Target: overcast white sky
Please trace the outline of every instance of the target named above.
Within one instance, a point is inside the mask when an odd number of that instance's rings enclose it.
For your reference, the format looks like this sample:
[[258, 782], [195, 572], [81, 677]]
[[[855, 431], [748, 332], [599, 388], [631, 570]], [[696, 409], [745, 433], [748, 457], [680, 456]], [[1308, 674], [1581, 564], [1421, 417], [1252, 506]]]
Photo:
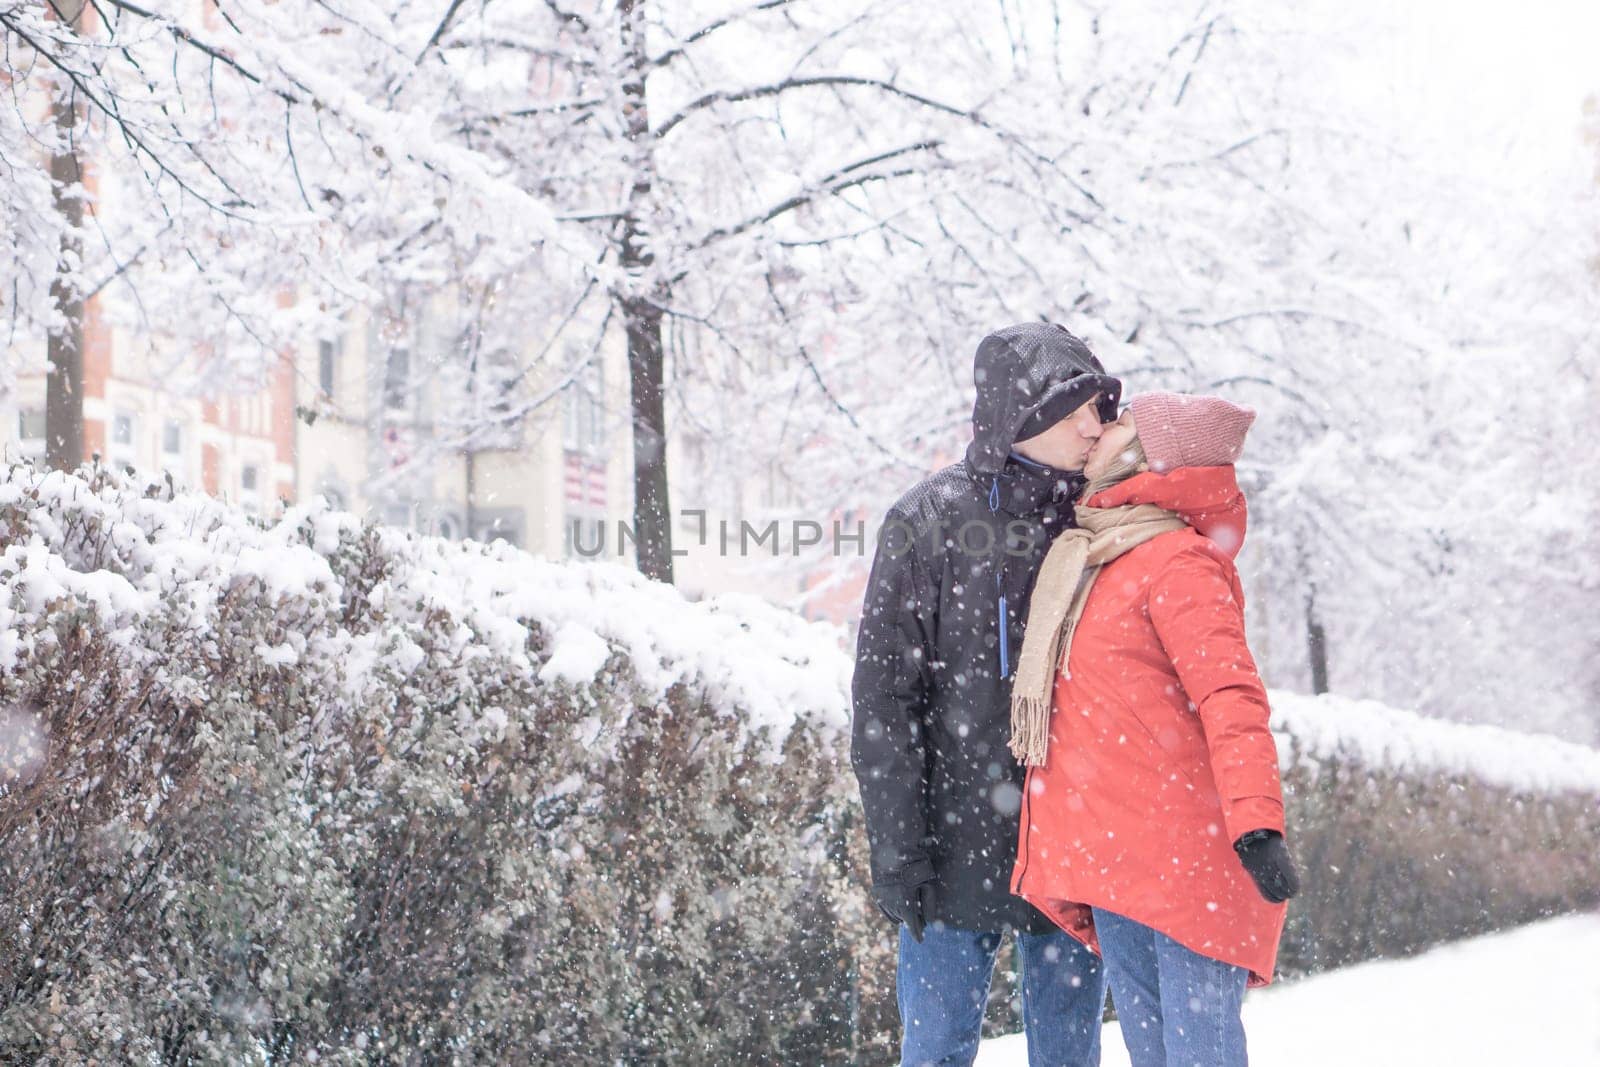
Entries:
[[1582, 102], [1587, 94], [1600, 94], [1600, 0], [1358, 0], [1354, 7], [1371, 11], [1375, 26], [1389, 21], [1397, 32], [1375, 32], [1359, 56], [1345, 58], [1357, 79], [1365, 68], [1373, 77], [1365, 83], [1373, 105], [1383, 109], [1402, 127], [1442, 138], [1441, 150], [1475, 172], [1501, 174], [1509, 186], [1542, 180], [1563, 183], [1595, 172], [1593, 149], [1586, 152], [1581, 140]]

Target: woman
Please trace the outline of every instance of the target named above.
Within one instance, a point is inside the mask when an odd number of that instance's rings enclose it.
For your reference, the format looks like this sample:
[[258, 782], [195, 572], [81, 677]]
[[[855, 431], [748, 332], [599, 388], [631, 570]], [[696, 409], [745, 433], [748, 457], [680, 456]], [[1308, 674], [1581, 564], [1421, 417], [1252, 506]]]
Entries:
[[1080, 527], [1056, 537], [1036, 580], [1013, 691], [1013, 751], [1028, 767], [1012, 889], [1105, 959], [1113, 999], [1134, 1067], [1244, 1065], [1247, 1061], [1240, 1010], [1245, 989], [1270, 984], [1289, 897], [1298, 892], [1298, 878], [1284, 843], [1283, 803], [1267, 697], [1244, 637], [1243, 596], [1233, 559], [1242, 544], [1247, 510], [1232, 469], [1255, 412], [1213, 397], [1153, 393], [1134, 398], [1117, 422], [1107, 425], [1084, 467], [1091, 482], [1076, 513]]

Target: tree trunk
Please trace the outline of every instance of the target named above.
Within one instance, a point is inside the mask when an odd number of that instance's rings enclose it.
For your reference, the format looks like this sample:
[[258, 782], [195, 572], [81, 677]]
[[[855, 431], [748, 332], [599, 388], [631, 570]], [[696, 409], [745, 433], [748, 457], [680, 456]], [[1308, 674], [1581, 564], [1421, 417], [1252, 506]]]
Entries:
[[465, 474], [465, 529], [460, 534], [461, 540], [478, 538], [476, 526], [477, 520], [476, 447], [468, 447], [464, 458]]
[[633, 423], [634, 517], [639, 571], [650, 578], [671, 584], [674, 580], [664, 414], [662, 332], [661, 311], [648, 300], [624, 301], [624, 319], [627, 331]]
[[620, 305], [627, 336], [633, 436], [634, 495], [633, 519], [638, 569], [647, 576], [670, 584], [674, 578], [665, 430], [662, 322], [665, 294], [653, 276], [654, 259], [648, 215], [653, 184], [653, 150], [646, 95], [648, 59], [645, 49], [644, 0], [620, 0], [619, 21], [627, 73], [622, 89], [622, 109], [630, 150], [632, 180], [622, 229], [619, 261], [627, 278], [627, 292], [613, 295]]
[[1310, 665], [1312, 694], [1320, 694], [1328, 692], [1328, 666], [1325, 630], [1316, 611], [1315, 596], [1315, 584], [1309, 587], [1306, 603], [1306, 618], [1309, 660]]
[[[75, 471], [84, 460], [83, 387], [84, 305], [80, 283], [74, 275], [81, 267], [81, 237], [83, 202], [80, 190], [67, 191], [67, 187], [81, 184], [83, 173], [76, 142], [78, 114], [74, 87], [63, 77], [52, 93], [52, 115], [61, 144], [50, 158], [54, 205], [64, 222], [56, 271], [51, 288], [52, 302], [65, 321], [50, 331], [47, 342], [48, 371], [46, 393], [46, 463], [52, 470]], [[59, 18], [75, 27], [79, 26], [84, 0], [59, 0], [54, 9]]]

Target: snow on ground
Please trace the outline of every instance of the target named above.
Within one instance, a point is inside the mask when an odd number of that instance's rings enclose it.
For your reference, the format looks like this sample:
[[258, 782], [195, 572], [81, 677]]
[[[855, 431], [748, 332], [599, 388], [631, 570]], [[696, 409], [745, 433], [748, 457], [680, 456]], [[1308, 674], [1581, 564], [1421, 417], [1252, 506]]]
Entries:
[[[1600, 913], [1553, 918], [1513, 930], [1446, 945], [1411, 959], [1375, 961], [1247, 993], [1243, 1014], [1252, 1067], [1417, 1067], [1428, 1063], [1468, 1067], [1515, 1064], [1575, 1067], [1600, 1064]], [[983, 1042], [976, 1067], [1027, 1067], [1026, 1047], [1021, 1033]], [[1102, 1067], [1127, 1067], [1129, 1059], [1116, 1023], [1107, 1023], [1103, 1035]]]

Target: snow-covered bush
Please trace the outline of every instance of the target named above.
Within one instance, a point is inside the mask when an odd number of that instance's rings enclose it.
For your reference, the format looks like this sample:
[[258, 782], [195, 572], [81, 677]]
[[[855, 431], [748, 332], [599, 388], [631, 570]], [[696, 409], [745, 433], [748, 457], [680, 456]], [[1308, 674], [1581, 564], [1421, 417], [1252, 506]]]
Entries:
[[1541, 735], [1431, 719], [1370, 701], [1272, 692], [1273, 715], [1295, 852], [1305, 874], [1303, 893], [1290, 905], [1279, 967], [1286, 975], [1319, 971], [1371, 958], [1409, 955], [1433, 945], [1600, 904], [1600, 751]]
[[841, 814], [849, 809], [842, 746], [848, 672], [834, 632], [740, 596], [695, 604], [614, 564], [559, 565], [506, 548], [410, 537], [310, 505], [266, 527], [212, 500], [96, 468], [76, 477], [12, 467], [0, 487], [0, 705], [45, 754], [7, 772], [0, 793], [0, 1060], [15, 1062], [93, 1057], [103, 1062], [650, 1062], [683, 1055], [705, 1062], [821, 1060], [842, 1026], [840, 911]]

